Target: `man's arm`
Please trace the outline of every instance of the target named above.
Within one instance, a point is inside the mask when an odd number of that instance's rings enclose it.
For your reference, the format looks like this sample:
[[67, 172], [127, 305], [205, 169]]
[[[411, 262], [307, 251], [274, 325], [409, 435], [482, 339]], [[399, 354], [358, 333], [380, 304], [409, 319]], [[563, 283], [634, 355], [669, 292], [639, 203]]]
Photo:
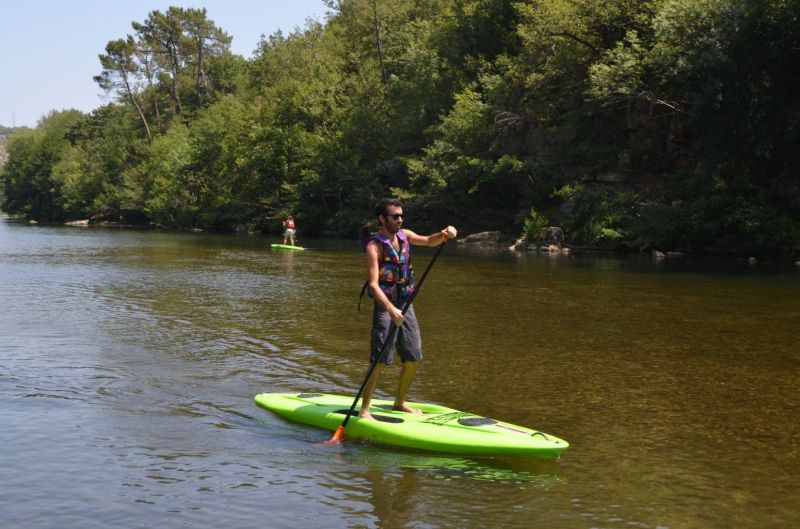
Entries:
[[419, 235], [410, 230], [406, 229], [402, 230], [412, 245], [429, 246], [436, 246], [449, 239], [457, 237], [457, 230], [452, 226], [448, 226], [445, 228], [432, 234], [425, 236]]

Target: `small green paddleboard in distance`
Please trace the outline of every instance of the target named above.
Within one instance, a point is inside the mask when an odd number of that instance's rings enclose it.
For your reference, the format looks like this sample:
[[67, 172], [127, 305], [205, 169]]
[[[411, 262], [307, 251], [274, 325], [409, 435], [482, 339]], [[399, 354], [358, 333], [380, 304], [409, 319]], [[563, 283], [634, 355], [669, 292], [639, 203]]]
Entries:
[[305, 249], [302, 247], [289, 245], [279, 244], [271, 244], [271, 248], [273, 249], [288, 250], [297, 251], [301, 251]]
[[[518, 456], [556, 458], [570, 446], [567, 442], [552, 435], [527, 428], [434, 404], [408, 402], [409, 406], [424, 412], [419, 414], [392, 410], [392, 401], [373, 399], [370, 410], [374, 420], [351, 416], [344, 434], [345, 439], [363, 439], [387, 445], [457, 455], [490, 456]], [[263, 393], [255, 396], [256, 403], [260, 406], [290, 420], [334, 431], [341, 425], [353, 401], [353, 397], [316, 393]]]

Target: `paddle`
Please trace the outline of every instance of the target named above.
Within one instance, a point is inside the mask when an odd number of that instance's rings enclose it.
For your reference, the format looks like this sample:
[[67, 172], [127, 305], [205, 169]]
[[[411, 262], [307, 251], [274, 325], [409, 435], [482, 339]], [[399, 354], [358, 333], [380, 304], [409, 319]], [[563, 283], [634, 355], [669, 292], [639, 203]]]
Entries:
[[[343, 439], [344, 431], [367, 384], [378, 363], [383, 356], [388, 346], [393, 343], [398, 328], [393, 320], [390, 326], [390, 331], [379, 352], [371, 363], [370, 367], [362, 384], [353, 402], [342, 423], [337, 429], [330, 440], [326, 441], [326, 444], [338, 443]], [[445, 239], [438, 248], [426, 268], [408, 300], [402, 310], [402, 315], [404, 316], [420, 290], [425, 279], [442, 250], [446, 244]]]

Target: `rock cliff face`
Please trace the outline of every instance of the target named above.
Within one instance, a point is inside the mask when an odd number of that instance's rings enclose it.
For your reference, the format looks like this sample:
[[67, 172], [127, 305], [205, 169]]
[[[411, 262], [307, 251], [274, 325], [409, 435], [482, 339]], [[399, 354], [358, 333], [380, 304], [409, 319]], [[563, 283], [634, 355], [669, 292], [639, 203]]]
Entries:
[[5, 147], [6, 146], [7, 138], [5, 134], [0, 134], [0, 166], [4, 164], [7, 160], [7, 155]]
[[18, 131], [25, 129], [25, 127], [21, 127], [13, 128], [0, 125], [0, 166], [6, 163], [8, 159], [7, 146], [8, 140], [11, 135]]

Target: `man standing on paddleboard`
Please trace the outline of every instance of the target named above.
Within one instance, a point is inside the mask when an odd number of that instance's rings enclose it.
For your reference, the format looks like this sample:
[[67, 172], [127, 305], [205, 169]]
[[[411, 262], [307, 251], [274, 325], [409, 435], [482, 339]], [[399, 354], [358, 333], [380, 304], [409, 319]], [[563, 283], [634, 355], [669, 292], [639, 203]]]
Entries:
[[382, 350], [393, 322], [398, 328], [394, 344], [389, 344], [384, 353], [384, 358], [380, 358], [366, 385], [359, 417], [372, 418], [368, 408], [383, 366], [391, 364], [396, 349], [403, 363], [393, 409], [397, 410], [420, 413], [406, 405], [406, 398], [419, 362], [422, 358], [421, 337], [413, 306], [408, 307], [404, 316], [403, 309], [414, 289], [411, 250], [411, 245], [436, 246], [457, 235], [456, 228], [448, 226], [440, 231], [424, 237], [403, 227], [403, 204], [399, 199], [383, 198], [376, 205], [375, 214], [381, 227], [379, 233], [370, 237], [366, 246], [366, 262], [368, 293], [374, 300], [370, 359], [373, 364]]

